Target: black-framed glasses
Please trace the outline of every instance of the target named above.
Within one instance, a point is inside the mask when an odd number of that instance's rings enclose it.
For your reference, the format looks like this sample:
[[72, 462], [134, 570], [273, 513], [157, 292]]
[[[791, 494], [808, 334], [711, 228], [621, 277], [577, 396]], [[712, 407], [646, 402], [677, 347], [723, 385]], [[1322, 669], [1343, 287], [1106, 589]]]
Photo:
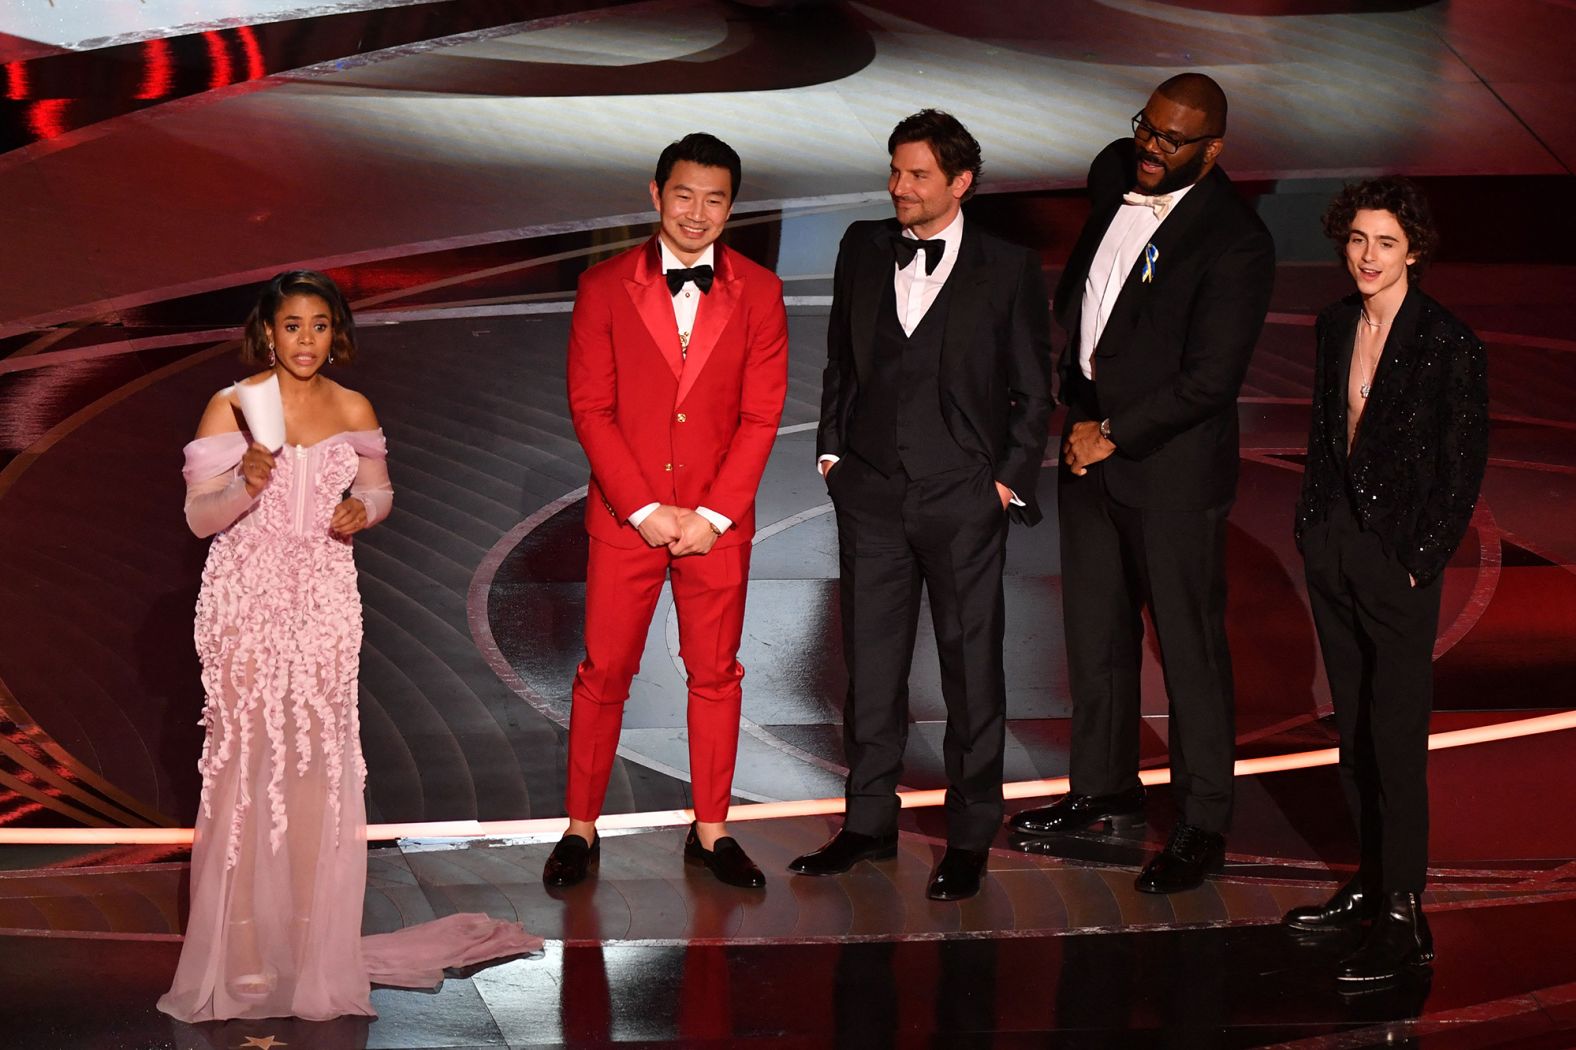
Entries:
[[1130, 119], [1135, 138], [1154, 141], [1162, 152], [1168, 155], [1175, 155], [1183, 146], [1219, 137], [1215, 134], [1207, 134], [1180, 141], [1155, 128], [1145, 120], [1143, 111], [1139, 111]]

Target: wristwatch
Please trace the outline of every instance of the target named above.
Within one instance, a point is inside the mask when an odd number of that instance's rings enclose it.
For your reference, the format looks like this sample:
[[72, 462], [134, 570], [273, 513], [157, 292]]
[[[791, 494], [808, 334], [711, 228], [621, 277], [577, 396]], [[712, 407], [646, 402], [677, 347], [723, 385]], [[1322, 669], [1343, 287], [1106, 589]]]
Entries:
[[1111, 433], [1111, 426], [1110, 419], [1106, 418], [1100, 422], [1098, 427], [1100, 435], [1108, 441], [1113, 441]]

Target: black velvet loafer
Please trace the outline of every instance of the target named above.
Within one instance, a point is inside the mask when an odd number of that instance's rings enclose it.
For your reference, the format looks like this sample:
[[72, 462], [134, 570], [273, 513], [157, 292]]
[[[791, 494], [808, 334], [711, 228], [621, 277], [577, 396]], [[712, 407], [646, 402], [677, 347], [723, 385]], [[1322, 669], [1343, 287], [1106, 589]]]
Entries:
[[600, 835], [596, 836], [594, 841], [588, 844], [585, 839], [575, 834], [565, 834], [554, 848], [544, 867], [542, 879], [545, 885], [552, 888], [563, 888], [579, 884], [599, 862], [600, 852]]
[[716, 841], [713, 848], [709, 850], [700, 845], [696, 825], [692, 823], [687, 834], [684, 846], [685, 863], [704, 866], [722, 883], [743, 888], [761, 888], [765, 886], [764, 875], [732, 836], [723, 836]]

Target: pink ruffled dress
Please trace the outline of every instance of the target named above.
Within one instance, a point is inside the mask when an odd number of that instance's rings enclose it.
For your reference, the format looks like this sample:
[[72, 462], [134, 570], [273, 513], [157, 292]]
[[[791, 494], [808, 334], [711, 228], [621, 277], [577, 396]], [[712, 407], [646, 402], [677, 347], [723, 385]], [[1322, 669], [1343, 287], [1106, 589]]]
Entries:
[[184, 449], [188, 523], [198, 536], [213, 536], [197, 604], [195, 634], [206, 695], [201, 804], [192, 855], [190, 915], [174, 983], [157, 1007], [182, 1021], [284, 1016], [318, 1020], [349, 1014], [372, 1015], [370, 983], [431, 988], [441, 981], [443, 969], [534, 950], [542, 944], [516, 924], [464, 913], [376, 937], [360, 935], [366, 874], [365, 766], [360, 747], [357, 702], [362, 615], [351, 543], [328, 530], [332, 514], [347, 492], [367, 507], [369, 525], [385, 518], [393, 504], [382, 431], [343, 432], [309, 447], [285, 446], [270, 480], [254, 499], [236, 471], [249, 435], [229, 433], [198, 439]]

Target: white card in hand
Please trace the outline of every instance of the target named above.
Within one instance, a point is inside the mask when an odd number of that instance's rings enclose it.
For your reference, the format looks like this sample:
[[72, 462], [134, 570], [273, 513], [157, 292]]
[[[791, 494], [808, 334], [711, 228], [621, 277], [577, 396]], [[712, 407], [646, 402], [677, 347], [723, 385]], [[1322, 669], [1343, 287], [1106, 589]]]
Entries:
[[262, 381], [237, 383], [234, 389], [248, 429], [254, 441], [264, 446], [271, 452], [278, 451], [285, 444], [285, 427], [282, 403], [277, 375], [271, 372]]

